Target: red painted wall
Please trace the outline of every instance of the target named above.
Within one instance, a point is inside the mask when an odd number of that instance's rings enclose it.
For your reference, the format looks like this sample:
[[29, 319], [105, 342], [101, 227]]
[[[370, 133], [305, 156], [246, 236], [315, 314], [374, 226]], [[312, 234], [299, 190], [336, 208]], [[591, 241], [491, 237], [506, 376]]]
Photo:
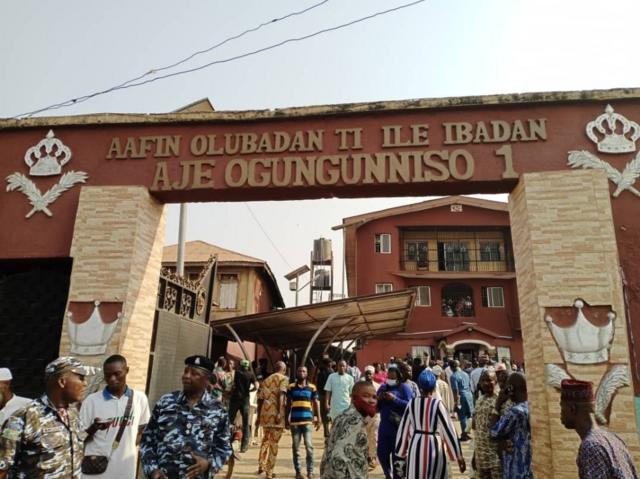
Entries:
[[[449, 278], [407, 278], [397, 275], [403, 271], [401, 267], [402, 247], [402, 228], [435, 226], [442, 227], [483, 227], [487, 226], [504, 227], [509, 225], [509, 212], [492, 210], [464, 205], [462, 212], [454, 213], [447, 204], [441, 207], [379, 219], [365, 224], [356, 230], [356, 286], [357, 296], [375, 293], [375, 283], [392, 283], [394, 290], [423, 285], [429, 286], [431, 293], [431, 306], [416, 306], [408, 322], [407, 333], [415, 333], [411, 340], [400, 339], [399, 335], [388, 341], [372, 340], [358, 355], [358, 362], [389, 360], [389, 356], [405, 356], [412, 346], [425, 345], [437, 346], [439, 340], [446, 336], [448, 331], [470, 323], [489, 331], [497, 336], [513, 337], [513, 340], [496, 338], [475, 331], [470, 333], [466, 332], [447, 338], [447, 343], [452, 344], [459, 339], [481, 339], [495, 346], [510, 346], [516, 362], [522, 361], [522, 352], [516, 282], [515, 278], [475, 278], [471, 279]], [[442, 290], [448, 283], [463, 283], [472, 289], [474, 317], [448, 317], [442, 313]], [[505, 307], [500, 308], [482, 306], [482, 287], [503, 287]], [[375, 253], [375, 234], [391, 233], [391, 254]]]

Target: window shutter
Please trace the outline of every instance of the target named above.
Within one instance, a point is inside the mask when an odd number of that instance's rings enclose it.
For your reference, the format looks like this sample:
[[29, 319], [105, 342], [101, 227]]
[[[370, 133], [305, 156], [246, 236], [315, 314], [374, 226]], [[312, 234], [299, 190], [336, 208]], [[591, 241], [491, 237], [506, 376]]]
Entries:
[[234, 275], [224, 275], [221, 277], [220, 294], [220, 308], [225, 309], [236, 309], [237, 305], [238, 277]]

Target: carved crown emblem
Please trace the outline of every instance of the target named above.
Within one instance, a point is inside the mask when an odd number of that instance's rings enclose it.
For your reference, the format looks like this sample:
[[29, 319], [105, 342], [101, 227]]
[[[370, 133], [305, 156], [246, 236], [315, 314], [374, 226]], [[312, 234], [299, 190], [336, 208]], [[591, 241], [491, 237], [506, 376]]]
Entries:
[[[92, 302], [70, 302], [67, 314], [69, 335], [72, 342], [71, 353], [83, 355], [97, 355], [105, 353], [108, 343], [115, 331], [118, 322], [122, 316], [122, 303], [102, 303], [98, 301]], [[91, 313], [87, 320], [87, 314], [90, 309]], [[107, 316], [107, 321], [103, 320], [103, 315]], [[101, 314], [100, 308], [104, 310]]]
[[27, 150], [24, 157], [25, 162], [30, 168], [29, 174], [32, 176], [52, 176], [61, 174], [62, 170], [62, 166], [69, 162], [72, 156], [71, 150], [60, 140], [56, 138], [52, 130], [49, 130], [45, 138]]
[[[609, 350], [615, 333], [614, 322], [616, 314], [607, 307], [589, 307], [591, 316], [602, 325], [599, 326], [588, 320], [584, 311], [586, 306], [583, 300], [577, 299], [574, 304], [577, 314], [573, 308], [546, 308], [545, 319], [564, 357], [566, 362], [581, 364], [591, 364], [605, 362], [609, 360]], [[554, 321], [565, 318], [570, 314], [576, 314], [575, 321], [567, 327], [560, 327]]]
[[597, 146], [598, 152], [611, 153], [626, 153], [635, 151], [636, 147], [635, 142], [640, 136], [640, 126], [635, 122], [629, 120], [621, 114], [615, 113], [612, 105], [607, 105], [604, 113], [598, 116], [595, 120], [588, 123], [586, 127], [586, 134]]

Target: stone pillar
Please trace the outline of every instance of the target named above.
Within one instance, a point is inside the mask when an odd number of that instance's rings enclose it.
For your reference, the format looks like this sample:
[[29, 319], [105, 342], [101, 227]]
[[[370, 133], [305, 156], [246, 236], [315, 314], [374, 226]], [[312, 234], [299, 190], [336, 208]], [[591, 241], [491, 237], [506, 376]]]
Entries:
[[81, 190], [71, 249], [73, 263], [69, 295], [60, 348], [61, 355], [73, 354], [87, 364], [98, 366], [111, 354], [121, 354], [127, 358], [130, 368], [128, 383], [135, 388], [145, 390], [164, 237], [165, 214], [163, 205], [152, 198], [145, 187], [100, 187], [84, 186]]
[[[609, 186], [604, 173], [594, 170], [524, 174], [510, 197], [510, 212], [527, 380], [533, 443], [534, 474], [538, 478], [577, 478], [575, 462], [579, 441], [577, 434], [564, 428], [560, 421], [559, 390], [548, 384], [551, 380], [546, 368], [573, 375], [577, 379], [593, 381], [596, 387], [601, 383], [604, 375], [613, 368], [629, 367], [629, 356], [622, 285], [611, 208]], [[578, 309], [573, 306], [577, 298], [602, 311], [616, 312], [615, 331], [607, 359], [580, 365], [567, 361], [561, 350], [561, 343], [555, 340], [544, 316], [565, 316], [563, 326], [575, 325]], [[624, 386], [612, 398], [608, 428], [620, 435], [631, 449], [637, 464], [640, 459], [640, 446], [637, 434], [632, 387]]]

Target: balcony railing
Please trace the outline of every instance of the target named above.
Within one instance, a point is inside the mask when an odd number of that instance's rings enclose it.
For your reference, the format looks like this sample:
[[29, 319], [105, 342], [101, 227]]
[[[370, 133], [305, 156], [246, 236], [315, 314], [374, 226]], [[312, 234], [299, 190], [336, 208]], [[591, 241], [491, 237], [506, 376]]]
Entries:
[[416, 251], [416, 248], [405, 248], [402, 252], [400, 263], [401, 270], [406, 271], [453, 272], [515, 272], [513, 258], [510, 252], [505, 252], [503, 248], [490, 250], [481, 248], [473, 249], [457, 248], [451, 251], [433, 250]]

